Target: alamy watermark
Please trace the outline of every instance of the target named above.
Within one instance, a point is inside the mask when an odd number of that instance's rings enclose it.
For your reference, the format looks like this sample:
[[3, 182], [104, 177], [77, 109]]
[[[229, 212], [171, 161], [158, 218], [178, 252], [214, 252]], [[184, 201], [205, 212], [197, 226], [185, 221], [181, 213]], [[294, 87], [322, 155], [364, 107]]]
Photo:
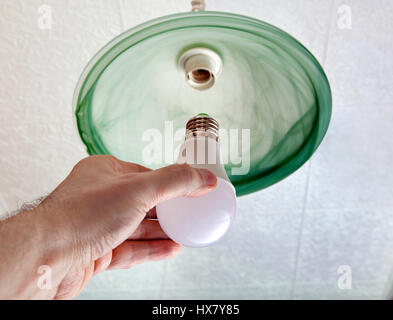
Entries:
[[42, 290], [51, 290], [52, 288], [52, 270], [50, 266], [46, 265], [40, 265], [38, 269], [37, 273], [42, 275], [38, 278], [37, 285], [37, 287]]
[[37, 23], [39, 29], [44, 30], [52, 29], [52, 13], [53, 11], [51, 6], [47, 5], [41, 5], [38, 9], [38, 15], [39, 15]]
[[348, 5], [342, 4], [344, 5], [340, 5], [337, 10], [338, 17], [337, 21], [337, 25], [340, 30], [351, 29], [352, 29], [352, 10], [350, 6]]
[[[219, 138], [219, 147], [217, 147], [215, 140], [208, 138], [204, 139], [200, 138], [193, 144], [183, 144], [186, 131], [185, 129], [179, 129], [174, 131], [173, 121], [165, 121], [164, 132], [154, 128], [143, 131], [142, 136], [142, 160], [145, 164], [164, 165], [168, 165], [176, 162], [192, 164], [217, 164], [218, 160], [222, 165], [231, 164], [231, 175], [244, 175], [248, 173], [250, 169], [250, 129], [220, 129], [218, 134]], [[183, 150], [179, 149], [183, 146]]]
[[352, 270], [350, 266], [348, 265], [340, 265], [337, 270], [337, 272], [339, 275], [337, 282], [337, 285], [339, 289], [344, 290], [351, 290], [352, 288]]

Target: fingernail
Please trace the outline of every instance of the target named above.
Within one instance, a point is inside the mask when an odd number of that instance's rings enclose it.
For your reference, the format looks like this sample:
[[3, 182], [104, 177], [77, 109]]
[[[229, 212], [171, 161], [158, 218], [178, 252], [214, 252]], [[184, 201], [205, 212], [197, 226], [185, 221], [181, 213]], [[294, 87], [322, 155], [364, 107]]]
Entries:
[[217, 182], [217, 179], [215, 175], [210, 171], [206, 169], [198, 169], [201, 174], [203, 177], [206, 185], [209, 186], [215, 186]]

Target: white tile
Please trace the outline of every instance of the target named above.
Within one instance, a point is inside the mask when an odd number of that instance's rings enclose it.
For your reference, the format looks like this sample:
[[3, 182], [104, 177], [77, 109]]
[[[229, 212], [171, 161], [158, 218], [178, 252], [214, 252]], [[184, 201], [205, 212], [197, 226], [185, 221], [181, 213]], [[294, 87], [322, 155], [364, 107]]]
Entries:
[[207, 299], [207, 300], [214, 299], [248, 300], [261, 299], [289, 299], [289, 284], [288, 286], [278, 287], [261, 287], [263, 288], [255, 287], [231, 287], [199, 289], [192, 289], [186, 290], [180, 289], [164, 290], [159, 298], [166, 300], [189, 300], [198, 299], [202, 300]]
[[355, 108], [336, 108], [333, 113], [331, 124], [324, 141], [313, 157], [310, 175], [309, 195], [307, 201], [307, 208], [312, 210], [319, 209], [353, 209], [376, 208], [393, 208], [393, 199], [391, 192], [393, 185], [393, 176], [391, 172], [391, 166], [393, 159], [392, 137], [393, 109], [390, 105], [359, 105]]
[[309, 162], [307, 162], [299, 169], [288, 177], [272, 186], [260, 191], [244, 196], [238, 198], [238, 204], [242, 211], [246, 215], [250, 212], [265, 212], [302, 210], [304, 203], [309, 170]]
[[168, 262], [163, 289], [203, 289], [233, 287], [259, 287], [263, 290], [268, 290], [273, 286], [280, 287], [282, 297], [289, 296], [289, 287], [294, 271], [296, 246], [299, 229], [300, 212], [292, 211], [285, 211], [269, 213], [258, 210], [244, 211], [240, 208], [236, 221], [229, 233], [218, 243], [210, 247], [199, 249], [185, 249], [175, 258]]
[[385, 298], [382, 293], [384, 288], [384, 284], [355, 284], [352, 289], [340, 290], [337, 286], [333, 286], [313, 284], [314, 285], [303, 285], [297, 286], [293, 299], [302, 300], [384, 300]]
[[105, 291], [91, 291], [87, 292], [83, 291], [80, 295], [76, 297], [76, 300], [155, 300], [159, 299], [159, 292], [156, 290], [137, 290], [121, 291], [107, 290]]
[[97, 275], [90, 279], [84, 291], [88, 292], [111, 291], [136, 291], [151, 290], [156, 292], [160, 292], [163, 282], [165, 261], [157, 261], [155, 262], [150, 262], [138, 265], [126, 270], [116, 270], [106, 271]]
[[332, 0], [323, 1], [303, 0], [294, 0], [290, 1], [284, 0], [249, 0], [245, 1], [231, 0], [216, 0], [207, 2], [207, 7], [209, 10], [230, 12], [247, 15], [264, 21], [274, 25], [284, 30], [296, 38], [312, 52], [322, 64], [324, 60], [332, 5]]
[[[0, 192], [3, 196], [3, 200], [4, 206], [11, 210], [18, 208], [25, 202], [33, 200], [37, 198], [48, 194], [63, 180], [78, 160], [84, 156], [84, 151], [79, 145], [74, 143], [69, 137], [73, 134], [74, 128], [65, 126], [58, 127], [41, 123], [30, 122], [23, 125], [19, 125], [11, 127], [3, 126], [0, 127], [0, 148], [8, 152], [0, 154]], [[1, 137], [11, 137], [2, 141]]]
[[[85, 147], [81, 145], [76, 127], [74, 126], [71, 101], [76, 83], [85, 65], [98, 49], [121, 31], [120, 12], [115, 1], [74, 0], [65, 2], [52, 0], [44, 2], [37, 0], [26, 1], [20, 0], [1, 1], [0, 7], [2, 18], [0, 25], [1, 44], [0, 49], [0, 106], [0, 145], [3, 151], [0, 155], [0, 188], [5, 206], [11, 210], [26, 202], [49, 192], [62, 180], [76, 162], [86, 155]], [[43, 3], [52, 7], [52, 29], [42, 31], [38, 26], [39, 13], [38, 9]]]
[[[355, 107], [366, 104], [371, 107], [376, 104], [393, 102], [393, 62], [391, 58], [393, 54], [393, 18], [393, 2], [389, 0], [370, 1], [364, 0], [335, 0], [326, 62], [325, 66], [333, 91], [333, 100], [336, 107], [350, 105]], [[342, 22], [344, 18], [342, 11], [343, 5], [347, 5], [352, 13], [352, 29], [342, 29]]]
[[[342, 275], [338, 270], [340, 266], [350, 266], [353, 290], [347, 294], [353, 296], [362, 295], [361, 290], [363, 285], [387, 284], [392, 270], [393, 260], [393, 215], [391, 209], [383, 210], [374, 210], [331, 210], [307, 211], [304, 220], [295, 289], [295, 294], [302, 285], [315, 286], [315, 293], [318, 297], [318, 286], [324, 286], [337, 293], [338, 281]], [[383, 288], [378, 294], [383, 295]], [[346, 275], [350, 274], [346, 270]], [[356, 288], [360, 288], [358, 293]]]
[[1, 102], [5, 109], [2, 110], [2, 119], [5, 125], [24, 124], [32, 122], [49, 124], [55, 126], [60, 126], [68, 123], [72, 124], [71, 118], [72, 114], [71, 103], [75, 85], [85, 65], [102, 46], [108, 41], [121, 32], [120, 12], [116, 4], [117, 0], [109, 2], [105, 0], [94, 1], [90, 0], [79, 1], [75, 0], [68, 1], [66, 5], [57, 1], [46, 2], [52, 9], [52, 29], [39, 29], [38, 24], [40, 16], [38, 9], [43, 3], [38, 0], [27, 1], [19, 0], [6, 1], [2, 4], [5, 13], [6, 21], [2, 23], [2, 44], [0, 48], [1, 86], [0, 90]]
[[134, 27], [149, 20], [160, 17], [166, 15], [178, 13], [187, 11], [191, 11], [191, 1], [168, 0], [162, 1], [151, 0], [137, 1], [120, 0], [121, 10], [123, 22], [123, 26], [124, 30]]

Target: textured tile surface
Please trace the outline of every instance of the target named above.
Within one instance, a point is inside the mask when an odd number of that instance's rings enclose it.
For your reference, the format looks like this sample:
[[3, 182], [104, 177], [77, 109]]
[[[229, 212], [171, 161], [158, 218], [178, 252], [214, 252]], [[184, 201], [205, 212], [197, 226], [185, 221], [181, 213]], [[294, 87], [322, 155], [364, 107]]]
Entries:
[[363, 284], [361, 283], [357, 283], [350, 289], [343, 290], [338, 288], [337, 286], [329, 285], [323, 285], [316, 283], [310, 285], [300, 285], [297, 287], [293, 298], [299, 300], [305, 299], [310, 300], [348, 300], [352, 299], [361, 300], [383, 300], [384, 298], [383, 291], [384, 293], [385, 284], [379, 284], [367, 283]]
[[310, 163], [308, 161], [307, 163], [283, 181], [272, 186], [260, 192], [255, 193], [239, 198], [238, 201], [244, 215], [247, 216], [251, 212], [258, 212], [262, 214], [266, 212], [285, 211], [289, 212], [303, 210], [306, 193], [306, 186], [308, 182], [308, 179]]
[[[389, 0], [380, 0], [375, 2], [352, 0], [335, 0], [331, 22], [327, 56], [325, 67], [330, 80], [336, 106], [346, 106], [351, 105], [355, 107], [366, 105], [371, 108], [376, 104], [392, 104], [393, 98], [393, 79], [389, 70], [393, 70], [393, 32], [393, 3]], [[350, 29], [343, 28], [347, 23], [343, 18], [343, 11], [349, 9], [352, 14], [352, 25]]]
[[236, 221], [226, 237], [215, 246], [199, 249], [185, 249], [175, 258], [168, 261], [164, 284], [164, 289], [197, 289], [237, 287], [259, 287], [267, 293], [273, 287], [282, 286], [282, 293], [284, 297], [289, 291], [289, 286], [294, 269], [296, 246], [300, 220], [300, 212], [292, 211], [286, 211], [270, 213], [258, 209], [251, 211], [240, 209]]
[[121, 31], [120, 16], [117, 1], [93, 0], [49, 1], [45, 2], [52, 8], [52, 29], [40, 29], [38, 23], [40, 15], [37, 11], [44, 2], [37, 0], [5, 0], [0, 3], [1, 26], [0, 67], [0, 99], [1, 107], [0, 146], [3, 151], [0, 160], [0, 194], [6, 194], [3, 201], [9, 210], [21, 205], [24, 201], [31, 200], [49, 192], [63, 179], [77, 161], [86, 155], [85, 148], [80, 145], [79, 139], [72, 117], [72, 98], [75, 85], [84, 66], [99, 48]]
[[391, 192], [393, 184], [393, 176], [391, 172], [391, 164], [393, 160], [392, 139], [393, 133], [392, 124], [393, 118], [392, 105], [384, 105], [378, 104], [372, 105], [365, 104], [347, 108], [338, 106], [334, 109], [331, 125], [324, 141], [312, 160], [307, 208], [312, 209], [350, 209], [373, 208], [393, 208], [393, 200]]
[[379, 284], [388, 282], [393, 263], [393, 232], [393, 216], [390, 211], [374, 209], [370, 210], [332, 210], [306, 211], [304, 220], [297, 278], [297, 283], [310, 284], [314, 283], [325, 284], [337, 288], [337, 281], [340, 275], [338, 271], [340, 266], [350, 266], [354, 285], [365, 283], [374, 283]]
[[[393, 4], [389, 0], [371, 4], [366, 1], [343, 1], [335, 0], [333, 4], [325, 66], [332, 87], [334, 106], [331, 125], [324, 141], [311, 162], [305, 214], [303, 218], [292, 298], [331, 299], [369, 298], [380, 299], [386, 297], [392, 281], [393, 245], [391, 233], [393, 217], [393, 202], [390, 191], [393, 185], [393, 181], [390, 168], [393, 158], [392, 130], [391, 125], [393, 118], [391, 87], [393, 77], [385, 72], [392, 68], [390, 56], [393, 49], [391, 13], [393, 9]], [[340, 276], [338, 269], [340, 265], [348, 265], [352, 272], [352, 290], [340, 290], [337, 283]], [[343, 28], [343, 11], [352, 13], [352, 27], [348, 29]]]
[[119, 290], [113, 290], [106, 288], [105, 290], [95, 291], [84, 291], [75, 299], [80, 300], [155, 300], [159, 299], [159, 291], [155, 290], [146, 289], [142, 289], [136, 290], [132, 289], [123, 291]]
[[285, 286], [271, 287], [236, 287], [211, 288], [201, 289], [164, 289], [160, 297], [162, 299], [174, 300], [189, 299], [197, 299], [206, 300], [212, 299], [245, 300], [251, 299], [252, 300], [267, 299], [271, 300], [284, 299], [289, 299], [289, 295], [284, 294], [289, 291], [289, 285], [283, 285]]
[[[78, 299], [198, 299], [263, 299], [296, 298], [320, 299], [383, 298], [391, 290], [393, 258], [393, 209], [391, 164], [393, 160], [393, 86], [392, 64], [393, 36], [393, 2], [389, 0], [370, 1], [364, 0], [333, 0], [325, 1], [303, 0], [207, 0], [207, 8], [244, 14], [267, 21], [287, 31], [303, 43], [325, 67], [333, 90], [334, 110], [331, 126], [325, 140], [310, 162], [284, 181], [266, 190], [239, 199], [239, 212], [234, 226], [226, 238], [213, 247], [198, 250], [184, 249], [179, 256], [171, 260], [137, 266], [130, 270], [105, 272], [92, 279]], [[1, 0], [0, 5], [0, 205], [0, 214], [51, 191], [65, 176], [76, 162], [86, 154], [73, 123], [71, 103], [74, 87], [83, 68], [89, 60], [105, 43], [124, 30], [152, 18], [182, 11], [189, 11], [190, 6], [187, 0], [145, 1], [117, 0], [90, 0], [44, 1], [52, 8], [53, 24], [51, 30], [41, 30], [38, 26], [40, 0]], [[348, 265], [352, 268], [353, 290], [340, 290], [337, 286], [339, 265]], [[342, 29], [343, 12], [349, 8], [352, 15], [351, 29]]]
[[246, 2], [242, 2], [234, 0], [217, 0], [213, 1], [207, 1], [209, 10], [226, 11], [247, 15], [270, 23], [284, 30], [289, 33], [304, 44], [316, 57], [320, 62], [324, 61], [332, 7], [332, 0], [323, 1], [303, 0], [288, 1], [284, 0], [250, 0]]
[[145, 289], [159, 293], [162, 287], [166, 261], [158, 261], [156, 262], [151, 262], [137, 265], [128, 270], [113, 270], [104, 272], [91, 279], [85, 289], [85, 290], [90, 292], [111, 290], [112, 291], [129, 291]]

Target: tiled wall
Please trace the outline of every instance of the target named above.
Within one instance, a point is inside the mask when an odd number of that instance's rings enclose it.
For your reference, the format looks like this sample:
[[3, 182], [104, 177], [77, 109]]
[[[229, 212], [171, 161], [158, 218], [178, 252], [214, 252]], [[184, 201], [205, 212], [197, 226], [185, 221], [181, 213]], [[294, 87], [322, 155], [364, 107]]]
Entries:
[[[332, 86], [334, 107], [331, 125], [326, 138], [311, 160], [289, 178], [266, 190], [239, 199], [239, 212], [235, 224], [223, 241], [212, 247], [201, 249], [183, 249], [179, 256], [168, 261], [145, 264], [126, 271], [113, 271], [100, 274], [90, 282], [79, 298], [130, 298], [134, 299], [175, 298], [382, 298], [388, 294], [390, 287], [390, 275], [393, 264], [393, 176], [391, 166], [393, 159], [393, 2], [389, 0], [368, 1], [364, 0], [206, 0], [209, 10], [228, 11], [249, 15], [271, 23], [290, 33], [306, 45], [324, 66]], [[91, 56], [111, 38], [130, 27], [152, 18], [190, 9], [188, 0], [137, 1], [122, 0], [0, 0], [0, 211], [13, 210], [24, 202], [50, 192], [65, 176], [79, 159], [86, 155], [73, 124], [71, 105], [73, 90], [80, 73]], [[52, 29], [42, 30], [37, 26], [40, 5], [49, 5], [53, 10]], [[351, 267], [353, 283], [351, 291], [338, 288], [338, 267], [347, 265]], [[352, 13], [351, 29], [342, 29], [342, 13], [349, 8]]]

